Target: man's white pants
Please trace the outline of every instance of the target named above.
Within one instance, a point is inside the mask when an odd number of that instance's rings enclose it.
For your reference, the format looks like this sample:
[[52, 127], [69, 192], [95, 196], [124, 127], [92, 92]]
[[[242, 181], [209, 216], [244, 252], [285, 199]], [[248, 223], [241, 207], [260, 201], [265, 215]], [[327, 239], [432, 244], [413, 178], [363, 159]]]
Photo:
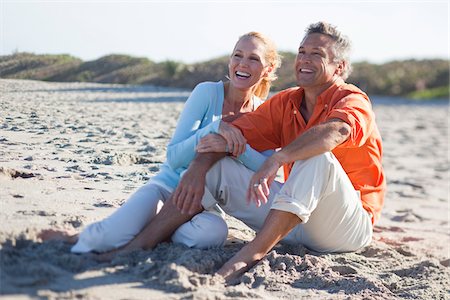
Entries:
[[239, 219], [258, 232], [262, 227], [270, 209], [274, 209], [289, 212], [298, 216], [302, 222], [297, 226], [282, 240], [291, 244], [301, 244], [313, 250], [321, 252], [343, 252], [356, 250], [369, 244], [372, 237], [372, 227], [370, 215], [363, 209], [359, 194], [354, 188], [339, 162], [332, 153], [328, 152], [303, 161], [296, 162], [287, 181], [283, 184], [276, 181], [272, 183], [268, 202], [258, 208], [255, 203], [246, 204], [246, 194], [250, 179], [254, 173], [241, 164], [230, 158], [226, 158], [217, 163], [209, 172], [207, 176], [207, 187], [202, 203], [205, 208], [210, 207], [217, 203], [225, 212]]

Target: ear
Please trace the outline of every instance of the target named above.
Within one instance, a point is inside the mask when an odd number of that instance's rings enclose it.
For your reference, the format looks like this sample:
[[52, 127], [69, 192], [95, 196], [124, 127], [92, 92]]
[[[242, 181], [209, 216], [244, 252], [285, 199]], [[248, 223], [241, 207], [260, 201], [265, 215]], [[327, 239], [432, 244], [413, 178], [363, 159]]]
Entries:
[[272, 65], [271, 65], [267, 67], [263, 77], [265, 77], [269, 76], [270, 72], [271, 74], [273, 70], [274, 69]]
[[335, 73], [336, 75], [341, 76], [343, 73], [345, 69], [346, 65], [347, 64], [345, 60], [343, 60], [337, 63], [337, 67]]

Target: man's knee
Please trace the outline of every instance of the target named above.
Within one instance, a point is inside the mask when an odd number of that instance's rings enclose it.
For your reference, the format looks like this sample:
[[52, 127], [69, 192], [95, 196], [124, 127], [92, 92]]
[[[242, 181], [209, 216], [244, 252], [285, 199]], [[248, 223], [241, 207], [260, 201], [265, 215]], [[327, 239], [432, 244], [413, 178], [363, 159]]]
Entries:
[[332, 170], [339, 162], [331, 152], [326, 152], [321, 154], [314, 156], [304, 160], [300, 160], [295, 162], [292, 169], [291, 174], [292, 176], [298, 172], [303, 171], [311, 172], [315, 171], [321, 173]]

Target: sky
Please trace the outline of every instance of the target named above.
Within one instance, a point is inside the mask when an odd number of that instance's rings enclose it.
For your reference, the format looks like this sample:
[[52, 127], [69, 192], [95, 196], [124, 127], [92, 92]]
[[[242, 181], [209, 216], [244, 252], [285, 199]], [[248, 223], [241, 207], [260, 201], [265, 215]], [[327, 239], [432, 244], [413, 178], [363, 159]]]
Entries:
[[383, 1], [253, 1], [188, 1], [121, 1], [115, 0], [103, 1], [72, 1], [50, 0], [44, 1], [0, 0], [0, 55], [7, 55], [17, 52], [32, 52], [38, 54], [69, 54], [84, 60], [93, 60], [108, 54], [126, 54], [139, 57], [145, 57], [157, 62], [169, 60], [191, 63], [203, 61], [230, 53], [239, 36], [250, 31], [260, 31], [273, 39], [281, 51], [296, 52], [307, 25], [321, 20], [332, 23], [353, 41], [352, 60], [382, 63], [393, 60], [435, 58], [449, 59], [449, 20], [450, 6], [449, 1], [403, 1], [399, 0]]

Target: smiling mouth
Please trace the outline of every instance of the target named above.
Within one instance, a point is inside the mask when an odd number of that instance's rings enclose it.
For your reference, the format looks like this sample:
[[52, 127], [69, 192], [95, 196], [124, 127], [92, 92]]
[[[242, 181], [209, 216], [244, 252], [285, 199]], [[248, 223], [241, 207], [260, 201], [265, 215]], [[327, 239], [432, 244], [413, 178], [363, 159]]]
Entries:
[[245, 72], [237, 71], [235, 73], [236, 77], [240, 78], [244, 78], [246, 79], [251, 77], [251, 74]]
[[305, 68], [301, 68], [299, 72], [305, 74], [309, 74], [313, 73], [313, 70]]

